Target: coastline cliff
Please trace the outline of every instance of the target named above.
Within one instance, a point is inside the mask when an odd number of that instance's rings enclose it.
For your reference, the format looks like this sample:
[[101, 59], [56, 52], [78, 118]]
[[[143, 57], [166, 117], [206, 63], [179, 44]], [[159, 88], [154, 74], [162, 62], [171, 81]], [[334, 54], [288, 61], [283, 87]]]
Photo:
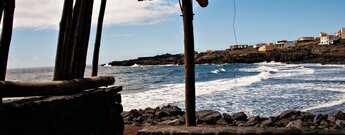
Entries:
[[[272, 51], [268, 52], [259, 52], [257, 49], [249, 48], [242, 50], [223, 50], [195, 53], [195, 64], [214, 64], [237, 63], [248, 63], [269, 62], [271, 61], [287, 63], [309, 63], [332, 64], [345, 64], [345, 41], [343, 40], [333, 45], [321, 45], [313, 44], [295, 47], [276, 49]], [[113, 66], [131, 66], [136, 64], [141, 65], [156, 65], [177, 64], [181, 65], [184, 61], [183, 58], [183, 54], [164, 54], [151, 57], [140, 57], [137, 59], [110, 62], [109, 64]]]

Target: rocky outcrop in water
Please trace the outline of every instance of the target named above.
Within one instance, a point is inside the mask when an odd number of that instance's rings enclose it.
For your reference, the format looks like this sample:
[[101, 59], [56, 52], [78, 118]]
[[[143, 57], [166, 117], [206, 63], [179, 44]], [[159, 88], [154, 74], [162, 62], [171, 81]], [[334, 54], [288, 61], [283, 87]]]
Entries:
[[[222, 114], [219, 112], [211, 110], [202, 110], [196, 112], [197, 122], [199, 124], [220, 125], [224, 125], [236, 127], [281, 127], [303, 129], [309, 128], [312, 129], [345, 129], [345, 112], [339, 111], [329, 114], [318, 114], [316, 115], [308, 112], [304, 112], [292, 110], [284, 111], [280, 115], [267, 117], [253, 116], [248, 117], [245, 113], [241, 112], [232, 114], [232, 115], [225, 113]], [[154, 109], [152, 108], [147, 108], [143, 110], [137, 110], [135, 109], [128, 112], [123, 112], [122, 115], [126, 124], [147, 125], [181, 125], [185, 124], [184, 113], [181, 109], [176, 106], [168, 105], [160, 108], [158, 107]]]
[[[313, 44], [304, 46], [287, 48], [281, 49], [277, 49], [271, 52], [260, 52], [255, 49], [237, 50], [226, 50], [195, 53], [195, 64], [206, 64], [204, 63], [212, 64], [237, 63], [248, 63], [269, 62], [271, 61], [289, 63], [310, 63], [333, 64], [345, 64], [345, 41], [343, 40], [338, 43], [334, 45], [330, 45], [322, 46]], [[177, 54], [174, 55], [170, 54], [165, 54], [152, 57], [142, 57], [137, 59], [121, 61], [114, 61], [108, 64], [115, 66], [130, 66], [135, 64], [142, 65], [155, 65], [178, 64], [183, 64], [183, 54]]]

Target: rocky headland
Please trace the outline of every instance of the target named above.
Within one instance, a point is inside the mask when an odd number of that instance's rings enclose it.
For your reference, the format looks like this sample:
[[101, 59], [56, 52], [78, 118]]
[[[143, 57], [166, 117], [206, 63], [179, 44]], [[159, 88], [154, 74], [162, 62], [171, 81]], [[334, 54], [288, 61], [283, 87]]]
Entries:
[[[312, 43], [295, 47], [276, 49], [272, 51], [268, 52], [260, 52], [256, 49], [252, 48], [248, 48], [243, 50], [221, 50], [195, 53], [195, 64], [214, 64], [237, 63], [248, 63], [269, 62], [271, 61], [287, 63], [309, 63], [332, 64], [345, 64], [345, 41], [342, 40], [337, 43], [333, 45], [318, 45], [317, 42], [312, 42]], [[152, 57], [141, 57], [137, 59], [110, 62], [109, 64], [113, 66], [131, 66], [136, 64], [139, 65], [155, 65], [178, 64], [180, 65], [184, 63], [183, 54], [165, 54]]]

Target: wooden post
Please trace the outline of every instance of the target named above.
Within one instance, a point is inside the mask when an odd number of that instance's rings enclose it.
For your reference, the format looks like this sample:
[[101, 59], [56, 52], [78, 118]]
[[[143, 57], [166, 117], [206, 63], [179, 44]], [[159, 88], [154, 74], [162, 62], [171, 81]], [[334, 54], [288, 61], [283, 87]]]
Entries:
[[95, 44], [93, 56], [92, 75], [93, 76], [97, 76], [98, 72], [99, 56], [100, 47], [101, 43], [101, 39], [102, 33], [103, 23], [105, 11], [106, 5], [107, 0], [102, 0], [101, 3], [101, 5], [99, 13], [97, 28], [97, 30]]
[[183, 17], [184, 35], [184, 52], [185, 82], [185, 105], [186, 111], [185, 115], [186, 121], [186, 126], [196, 126], [196, 121], [195, 100], [195, 76], [194, 49], [194, 44], [193, 23], [193, 9], [192, 0], [182, 0]]
[[66, 76], [66, 69], [64, 68], [66, 64], [66, 58], [67, 52], [66, 50], [68, 46], [68, 41], [69, 37], [71, 20], [73, 7], [73, 0], [65, 0], [61, 19], [60, 23], [60, 27], [58, 41], [56, 57], [54, 73], [54, 79], [52, 80], [62, 80], [67, 79]]
[[76, 15], [78, 15], [74, 33], [71, 34], [74, 34], [73, 41], [73, 47], [72, 47], [74, 52], [72, 54], [71, 72], [70, 71], [71, 78], [69, 79], [83, 78], [85, 70], [86, 64], [87, 51], [89, 40], [91, 24], [92, 14], [93, 4], [93, 0], [87, 0], [85, 1], [81, 0], [80, 3], [80, 9], [77, 9], [79, 13]]
[[[1, 81], [5, 80], [7, 67], [8, 57], [9, 51], [12, 35], [13, 25], [13, 21], [15, 5], [15, 0], [4, 0], [4, 16], [2, 30], [0, 42], [0, 81], [3, 80]], [[2, 97], [0, 93], [0, 103], [2, 103]]]

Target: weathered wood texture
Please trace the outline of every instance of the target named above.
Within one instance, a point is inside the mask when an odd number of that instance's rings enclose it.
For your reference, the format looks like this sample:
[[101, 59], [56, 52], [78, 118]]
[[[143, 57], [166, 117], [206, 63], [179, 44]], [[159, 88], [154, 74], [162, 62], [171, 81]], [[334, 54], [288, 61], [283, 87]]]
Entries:
[[69, 80], [61, 81], [36, 82], [32, 82], [10, 81], [0, 81], [0, 95], [3, 97], [16, 97], [37, 96], [51, 96], [66, 95], [73, 94], [89, 89], [97, 88], [101, 86], [108, 86], [114, 84], [115, 80], [114, 77], [110, 77], [104, 76], [103, 77], [99, 76], [100, 77], [94, 77], [78, 79]]
[[65, 3], [63, 13], [60, 24], [60, 31], [58, 44], [58, 48], [56, 62], [54, 74], [54, 80], [61, 80], [83, 78], [84, 76], [86, 61], [87, 51], [89, 40], [91, 25], [92, 14], [93, 4], [94, 0], [76, 0], [75, 4], [73, 9], [73, 1], [65, 0]]
[[98, 72], [99, 56], [100, 47], [101, 43], [102, 31], [103, 27], [103, 23], [105, 11], [106, 5], [107, 0], [102, 0], [101, 3], [101, 5], [99, 13], [97, 28], [97, 32], [96, 35], [94, 51], [93, 56], [92, 74], [92, 76], [97, 76]]
[[71, 59], [67, 57], [68, 55], [67, 53], [70, 48], [68, 44], [71, 30], [72, 19], [73, 1], [74, 0], [65, 0], [61, 19], [60, 23], [60, 27], [58, 40], [56, 57], [54, 73], [54, 80], [62, 80], [68, 76], [67, 71], [67, 64], [63, 64], [70, 60]]
[[4, 13], [3, 19], [3, 23], [1, 36], [0, 45], [0, 80], [5, 80], [6, 73], [7, 67], [8, 57], [10, 46], [12, 36], [13, 24], [13, 18], [15, 6], [15, 0], [4, 0], [4, 6], [3, 15]]
[[192, 0], [183, 0], [182, 2], [183, 16], [184, 36], [184, 56], [185, 66], [184, 64], [185, 70], [185, 100], [186, 116], [185, 114], [186, 122], [186, 126], [196, 126], [196, 121], [195, 100], [195, 73], [194, 52], [194, 43], [193, 22], [193, 9]]

